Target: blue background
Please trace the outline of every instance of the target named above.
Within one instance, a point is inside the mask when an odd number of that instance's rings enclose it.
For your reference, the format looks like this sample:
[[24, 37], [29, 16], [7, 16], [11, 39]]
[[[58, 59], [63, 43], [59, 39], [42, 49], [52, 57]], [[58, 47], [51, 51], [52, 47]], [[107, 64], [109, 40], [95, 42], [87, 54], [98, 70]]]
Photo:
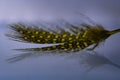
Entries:
[[[9, 31], [7, 27], [9, 23], [10, 24], [19, 22], [30, 23], [34, 23], [38, 22], [42, 20], [48, 22], [53, 22], [57, 20], [55, 19], [66, 19], [72, 22], [77, 21], [79, 24], [79, 15], [74, 12], [78, 12], [83, 13], [88, 16], [96, 22], [103, 25], [105, 29], [112, 30], [120, 28], [120, 0], [0, 0], [0, 80], [22, 80], [20, 79], [29, 80], [53, 80], [57, 79], [57, 80], [61, 79], [72, 80], [102, 80], [119, 80], [120, 78], [120, 69], [110, 65], [105, 65], [94, 69], [88, 73], [84, 73], [83, 69], [79, 63], [80, 60], [79, 57], [75, 57], [55, 56], [41, 56], [32, 58], [28, 58], [18, 62], [10, 64], [5, 60], [17, 54], [21, 54], [21, 52], [17, 52], [10, 49], [18, 48], [43, 46], [44, 45], [33, 44], [29, 44], [11, 41], [6, 37], [3, 35]], [[94, 50], [105, 56], [115, 63], [120, 65], [120, 33], [119, 33], [109, 37], [108, 39], [97, 48]]]

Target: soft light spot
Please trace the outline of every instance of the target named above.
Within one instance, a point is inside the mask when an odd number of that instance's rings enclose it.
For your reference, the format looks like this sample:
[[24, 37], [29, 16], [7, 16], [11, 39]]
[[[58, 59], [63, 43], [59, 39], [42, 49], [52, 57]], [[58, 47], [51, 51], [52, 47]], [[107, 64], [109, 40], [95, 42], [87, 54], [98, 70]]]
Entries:
[[50, 35], [48, 35], [47, 38], [50, 38]]
[[78, 45], [79, 45], [79, 42], [75, 43]]
[[67, 51], [67, 49], [64, 49], [64, 51]]
[[78, 45], [77, 48], [81, 50], [83, 49]]
[[43, 36], [38, 36], [41, 38], [43, 38]]
[[55, 38], [58, 38], [58, 36], [55, 36]]
[[58, 33], [59, 35], [61, 32], [61, 30], [59, 30]]
[[30, 37], [34, 38], [36, 36], [33, 35]]
[[76, 36], [76, 39], [80, 38], [78, 37], [80, 36]]
[[53, 39], [53, 41], [56, 41], [58, 39]]
[[88, 46], [86, 42], [84, 42], [85, 47], [87, 47]]
[[64, 40], [66, 39], [62, 39], [62, 42], [66, 41]]
[[53, 32], [48, 32], [51, 34], [53, 34]]
[[27, 31], [28, 35], [30, 32], [31, 31]]
[[64, 34], [63, 37], [66, 37], [68, 35]]
[[37, 40], [37, 42], [40, 42], [40, 40]]
[[27, 40], [27, 37], [24, 37], [25, 40]]
[[64, 49], [66, 47], [62, 46], [60, 47]]
[[36, 31], [35, 34], [38, 34], [40, 32]]
[[80, 32], [78, 32], [77, 35], [80, 35]]
[[45, 34], [47, 32], [44, 31], [41, 33]]
[[72, 53], [74, 50], [75, 49], [71, 49]]
[[73, 34], [70, 34], [70, 36], [73, 36]]
[[85, 31], [83, 35], [83, 37], [86, 37], [87, 31]]
[[20, 31], [21, 35], [23, 32], [24, 31]]
[[90, 41], [93, 43], [96, 41], [92, 40]]
[[48, 39], [45, 39], [45, 41], [48, 41]]
[[26, 29], [28, 29], [28, 26], [23, 27]]
[[71, 36], [69, 39], [70, 40], [72, 40]]
[[72, 46], [72, 44], [69, 44], [69, 46]]

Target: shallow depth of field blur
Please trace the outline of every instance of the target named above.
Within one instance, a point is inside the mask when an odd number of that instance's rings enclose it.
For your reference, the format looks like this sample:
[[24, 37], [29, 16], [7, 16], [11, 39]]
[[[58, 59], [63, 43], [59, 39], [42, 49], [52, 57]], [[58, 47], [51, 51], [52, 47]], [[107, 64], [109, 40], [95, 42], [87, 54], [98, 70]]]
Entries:
[[[74, 23], [76, 22], [78, 23], [82, 21], [81, 19], [82, 19], [87, 22], [87, 19], [81, 18], [79, 14], [77, 12], [83, 13], [84, 14], [88, 16], [97, 23], [103, 25], [105, 29], [112, 30], [120, 28], [120, 4], [119, 6], [120, 1], [118, 0], [18, 0], [0, 0], [0, 80], [19, 80], [23, 79], [27, 80], [53, 80], [57, 79], [72, 80], [102, 80], [120, 80], [120, 68], [107, 64], [99, 66], [93, 69], [88, 72], [85, 72], [86, 68], [90, 67], [80, 63], [80, 62], [85, 59], [80, 57], [79, 53], [84, 53], [84, 50], [83, 52], [79, 52], [74, 55], [66, 56], [61, 56], [57, 55], [53, 56], [37, 56], [24, 59], [15, 63], [8, 63], [6, 60], [18, 54], [20, 54], [23, 52], [18, 52], [11, 49], [37, 47], [45, 46], [46, 45], [34, 44], [24, 43], [12, 41], [7, 38], [4, 34], [8, 32], [9, 32], [8, 25], [14, 23], [22, 22], [28, 24], [32, 23], [33, 24], [39, 23], [39, 22], [43, 21], [50, 22], [54, 22], [58, 19], [65, 19], [69, 21]], [[96, 52], [104, 56], [108, 59], [112, 61], [114, 63], [120, 65], [120, 33], [117, 33], [117, 34], [110, 36], [105, 42], [101, 43], [101, 45], [95, 49]], [[95, 59], [92, 61], [96, 61], [96, 57]], [[95, 64], [97, 63], [92, 62]]]

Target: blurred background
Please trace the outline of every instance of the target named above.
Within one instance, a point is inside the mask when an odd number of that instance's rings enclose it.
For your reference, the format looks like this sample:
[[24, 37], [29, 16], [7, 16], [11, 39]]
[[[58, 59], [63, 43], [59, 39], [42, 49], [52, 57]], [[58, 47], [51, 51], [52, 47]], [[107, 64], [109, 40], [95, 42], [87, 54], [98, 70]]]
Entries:
[[[9, 40], [4, 34], [8, 32], [9, 31], [8, 26], [8, 24], [23, 22], [28, 24], [31, 23], [36, 23], [41, 21], [52, 22], [56, 21], [56, 19], [66, 19], [72, 22], [73, 22], [77, 21], [79, 24], [79, 18], [81, 18], [79, 14], [75, 13], [78, 12], [82, 13], [88, 16], [97, 23], [103, 25], [105, 29], [112, 30], [120, 28], [120, 0], [0, 0], [0, 79], [3, 80], [17, 80], [22, 79], [27, 80], [25, 79], [34, 80], [46, 80], [63, 79], [68, 80], [66, 79], [73, 80], [103, 80], [119, 80], [120, 78], [120, 68], [107, 64], [93, 69], [87, 73], [83, 70], [87, 67], [83, 67], [80, 63], [81, 59], [77, 53], [77, 55], [73, 57], [69, 56], [70, 57], [60, 56], [41, 56], [32, 58], [28, 58], [15, 63], [8, 63], [6, 60], [11, 57], [17, 54], [21, 54], [23, 52], [17, 52], [11, 49], [29, 47], [40, 47], [44, 45], [22, 43]], [[103, 43], [97, 48], [95, 49], [99, 54], [103, 55], [114, 63], [120, 65], [120, 43], [119, 45], [120, 37], [120, 33], [113, 35], [110, 37]], [[99, 64], [99, 61], [94, 63], [95, 64]], [[92, 62], [91, 58], [90, 59]], [[104, 64], [104, 59], [103, 62]]]

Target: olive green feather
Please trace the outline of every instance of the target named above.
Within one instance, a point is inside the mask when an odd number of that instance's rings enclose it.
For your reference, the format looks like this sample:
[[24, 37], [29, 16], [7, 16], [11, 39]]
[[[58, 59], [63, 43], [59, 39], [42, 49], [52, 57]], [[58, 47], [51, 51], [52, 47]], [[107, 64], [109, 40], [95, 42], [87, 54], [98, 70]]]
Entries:
[[92, 48], [90, 49], [92, 50], [99, 45], [99, 43], [105, 40], [111, 35], [115, 33], [120, 32], [120, 29], [115, 30], [111, 31], [105, 29], [100, 25], [93, 26], [86, 24], [81, 24], [80, 26], [76, 26], [64, 21], [65, 25], [70, 31], [65, 30], [57, 26], [59, 30], [51, 30], [49, 31], [42, 28], [41, 28], [34, 26], [31, 27], [31, 26], [15, 24], [16, 25], [11, 25], [10, 28], [11, 29], [13, 30], [12, 34], [6, 34], [6, 36], [7, 36], [13, 40], [18, 41], [31, 43], [44, 44], [51, 44], [60, 43], [59, 45], [47, 47], [38, 48], [34, 49], [35, 48], [23, 49], [19, 49], [17, 50], [30, 51], [50, 51], [55, 50], [57, 51], [62, 50], [66, 52], [73, 51], [79, 51], [84, 49], [93, 44], [95, 44], [96, 45]]

